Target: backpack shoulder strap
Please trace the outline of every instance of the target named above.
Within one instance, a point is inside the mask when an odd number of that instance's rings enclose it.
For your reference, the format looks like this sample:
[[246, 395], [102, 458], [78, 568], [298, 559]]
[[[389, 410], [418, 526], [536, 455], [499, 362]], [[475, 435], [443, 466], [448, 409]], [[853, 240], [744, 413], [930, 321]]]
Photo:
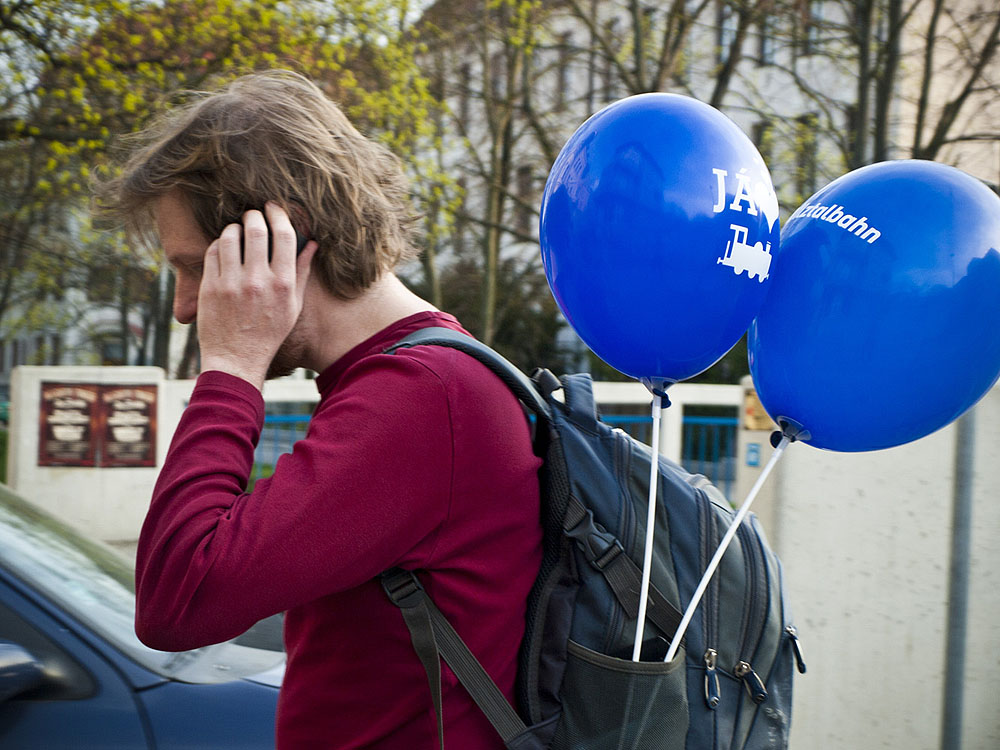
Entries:
[[441, 696], [440, 658], [444, 660], [494, 727], [506, 745], [527, 750], [541, 750], [534, 742], [523, 721], [458, 634], [430, 599], [414, 573], [397, 567], [383, 573], [381, 577], [383, 587], [393, 603], [401, 609], [415, 649], [427, 673], [437, 718], [439, 743], [443, 750], [443, 728]]
[[561, 381], [565, 398], [565, 408], [571, 420], [591, 433], [597, 430], [598, 415], [596, 403], [593, 392], [593, 383], [591, 375], [587, 373], [579, 373], [562, 376]]
[[[427, 673], [438, 724], [439, 743], [443, 749], [440, 660], [444, 660], [494, 727], [507, 746], [533, 750], [536, 746], [523, 721], [442, 613], [437, 609], [413, 572], [395, 568], [381, 574], [382, 584], [391, 601], [401, 609], [415, 649]], [[528, 410], [540, 419], [551, 420], [551, 409], [533, 382], [514, 365], [488, 346], [469, 336], [449, 328], [435, 326], [417, 330], [383, 351], [391, 355], [400, 349], [424, 345], [442, 346], [459, 350], [482, 363], [503, 381]]]
[[508, 386], [528, 409], [541, 418], [550, 419], [551, 409], [530, 379], [514, 365], [497, 352], [474, 338], [449, 328], [435, 326], [421, 329], [411, 334], [384, 350], [385, 353], [395, 353], [398, 349], [424, 345], [442, 346], [460, 350], [476, 359], [486, 366]]
[[[435, 326], [418, 330], [386, 349], [385, 353], [393, 353], [400, 348], [424, 345], [444, 346], [457, 349], [479, 360], [498, 376], [532, 412], [550, 422], [553, 418], [552, 409], [532, 380], [528, 378], [514, 365], [488, 346], [469, 336], [449, 328]], [[573, 506], [566, 508], [563, 531], [569, 536], [577, 536], [589, 561], [602, 572], [626, 612], [635, 617], [638, 612], [638, 598], [641, 570], [626, 554], [616, 555], [614, 549], [623, 550], [618, 542], [593, 559], [589, 540], [594, 540], [593, 516], [590, 524], [579, 524], [587, 510], [577, 501]], [[550, 375], [552, 388], [560, 386], [564, 389], [566, 412], [576, 425], [595, 433], [599, 421], [590, 374], [582, 373], [563, 376], [559, 381]], [[650, 586], [651, 605], [646, 614], [661, 630], [667, 638], [673, 638], [682, 615], [655, 586]], [[571, 532], [578, 525], [589, 532], [585, 534]]]

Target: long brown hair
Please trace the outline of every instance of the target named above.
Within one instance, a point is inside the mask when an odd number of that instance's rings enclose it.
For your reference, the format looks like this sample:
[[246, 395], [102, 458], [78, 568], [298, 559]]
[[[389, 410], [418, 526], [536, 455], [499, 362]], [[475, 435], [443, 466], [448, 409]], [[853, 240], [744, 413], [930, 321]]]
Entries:
[[136, 145], [119, 176], [95, 187], [97, 212], [121, 222], [133, 237], [145, 242], [156, 241], [151, 204], [164, 194], [178, 188], [186, 197], [206, 238], [216, 238], [227, 224], [238, 221], [244, 212], [272, 200], [288, 210], [298, 230], [320, 244], [312, 268], [330, 292], [343, 300], [355, 297], [383, 273], [419, 255], [412, 240], [416, 221], [409, 198], [408, 185], [399, 161], [388, 149], [358, 132], [338, 107], [310, 80], [289, 70], [244, 75], [216, 92], [197, 95], [190, 104], [173, 110], [135, 137]]

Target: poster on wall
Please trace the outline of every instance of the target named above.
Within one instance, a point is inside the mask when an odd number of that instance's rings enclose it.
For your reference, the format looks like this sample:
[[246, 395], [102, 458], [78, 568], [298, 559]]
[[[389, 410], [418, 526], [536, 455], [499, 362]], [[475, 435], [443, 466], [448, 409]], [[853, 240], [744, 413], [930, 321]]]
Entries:
[[41, 383], [39, 454], [38, 465], [43, 466], [95, 466], [99, 417], [98, 410], [98, 386], [87, 384]]
[[117, 467], [155, 467], [157, 386], [149, 385], [58, 383], [42, 382], [41, 387], [39, 452], [38, 466]]
[[100, 466], [155, 466], [156, 404], [156, 386], [100, 386], [100, 407], [102, 430], [100, 457]]

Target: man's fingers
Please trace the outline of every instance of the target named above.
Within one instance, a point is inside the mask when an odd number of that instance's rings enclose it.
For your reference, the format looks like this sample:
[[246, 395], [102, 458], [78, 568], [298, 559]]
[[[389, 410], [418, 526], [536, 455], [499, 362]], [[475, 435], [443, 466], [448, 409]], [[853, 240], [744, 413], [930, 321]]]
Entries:
[[268, 225], [270, 230], [272, 251], [271, 260], [272, 269], [275, 273], [288, 276], [295, 265], [296, 249], [296, 239], [295, 230], [285, 210], [272, 201], [268, 201], [265, 206], [265, 211]]
[[219, 255], [219, 240], [215, 239], [208, 247], [203, 260], [202, 269], [202, 279], [209, 278], [214, 279], [221, 275], [221, 271]]
[[267, 266], [269, 260], [268, 255], [269, 228], [263, 214], [257, 210], [248, 210], [243, 217], [243, 262], [249, 269], [259, 269]]
[[235, 272], [241, 264], [242, 242], [243, 227], [239, 224], [231, 224], [226, 226], [216, 243], [218, 247], [219, 263], [219, 271], [222, 276]]

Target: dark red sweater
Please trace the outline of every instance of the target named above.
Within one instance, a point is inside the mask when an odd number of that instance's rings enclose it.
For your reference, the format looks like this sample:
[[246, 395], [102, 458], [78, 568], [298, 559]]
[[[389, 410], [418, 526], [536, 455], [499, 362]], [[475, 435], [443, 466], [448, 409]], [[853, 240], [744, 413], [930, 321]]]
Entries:
[[[183, 650], [235, 637], [260, 619], [284, 610], [288, 666], [279, 702], [277, 738], [279, 748], [370, 748], [413, 750], [437, 748], [435, 723], [426, 676], [414, 652], [399, 610], [390, 603], [376, 578], [393, 565], [420, 571], [427, 591], [510, 698], [523, 626], [526, 596], [540, 565], [537, 467], [525, 418], [510, 391], [482, 365], [458, 351], [424, 346], [389, 355], [380, 353], [409, 332], [434, 324], [462, 330], [453, 316], [425, 312], [400, 321], [350, 351], [317, 378], [321, 398], [304, 439], [278, 461], [273, 477], [258, 481], [252, 493], [244, 493], [265, 411], [261, 394], [247, 382], [217, 371], [202, 374], [182, 417], [161, 472], [138, 546], [136, 633], [154, 649]], [[448, 669], [443, 667], [446, 747], [460, 750], [503, 747], [493, 730]]]

